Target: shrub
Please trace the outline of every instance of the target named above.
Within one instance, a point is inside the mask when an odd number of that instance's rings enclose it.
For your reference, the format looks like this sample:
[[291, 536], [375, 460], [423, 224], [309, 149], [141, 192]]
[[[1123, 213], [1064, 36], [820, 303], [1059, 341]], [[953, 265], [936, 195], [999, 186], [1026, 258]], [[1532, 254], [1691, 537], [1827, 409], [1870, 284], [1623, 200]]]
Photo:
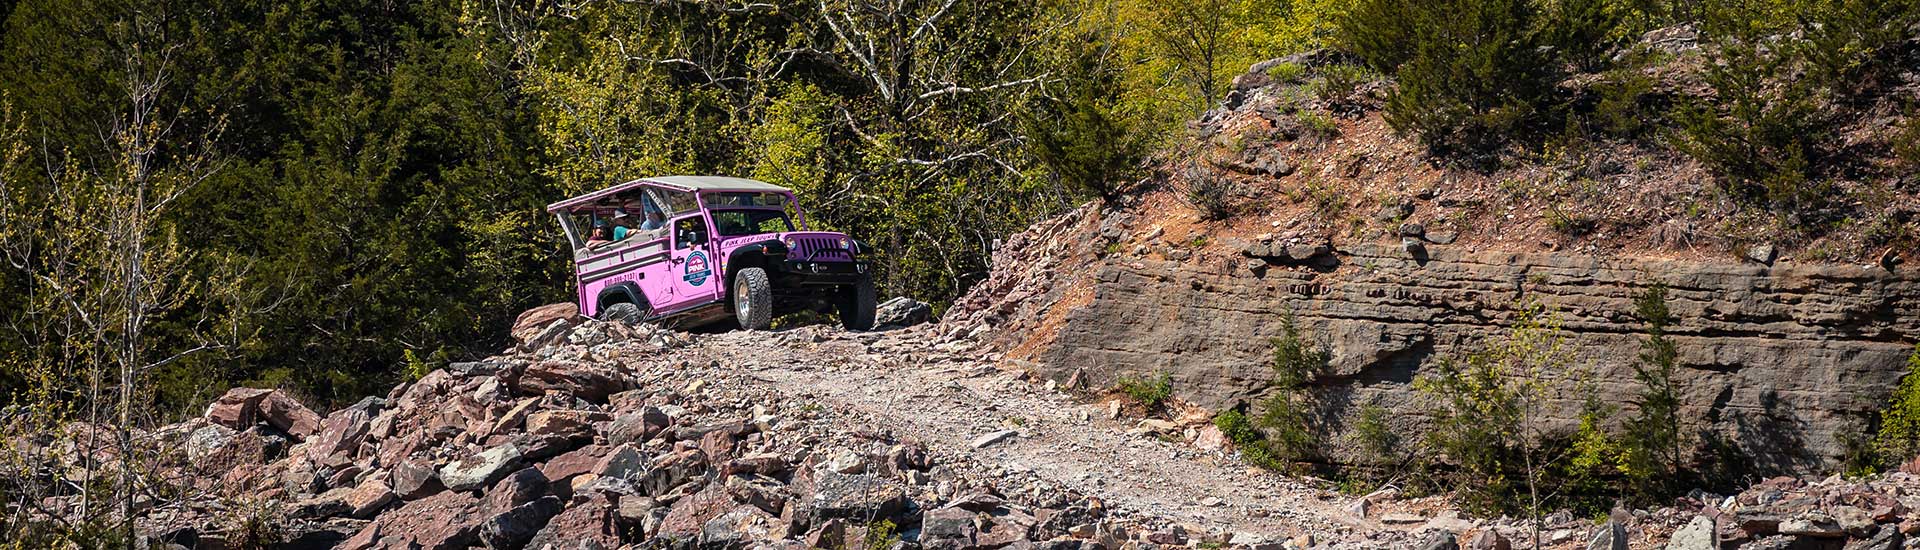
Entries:
[[1591, 232], [1598, 226], [1597, 221], [1582, 214], [1570, 212], [1561, 209], [1558, 204], [1549, 205], [1546, 217], [1550, 228], [1557, 232], [1571, 236], [1580, 236]]
[[1457, 151], [1485, 152], [1504, 142], [1509, 133], [1530, 121], [1550, 96], [1553, 81], [1552, 60], [1542, 53], [1536, 31], [1536, 15], [1530, 0], [1441, 0], [1430, 2], [1407, 2], [1400, 0], [1360, 0], [1336, 28], [1336, 41], [1365, 60], [1374, 69], [1395, 75], [1398, 86], [1385, 105], [1385, 118], [1398, 132], [1415, 135], [1436, 154]]
[[1720, 178], [1723, 188], [1736, 198], [1766, 206], [1779, 213], [1795, 213], [1820, 207], [1830, 194], [1827, 185], [1815, 181], [1814, 165], [1818, 152], [1817, 145], [1828, 138], [1827, 118], [1817, 110], [1819, 90], [1808, 80], [1791, 76], [1795, 60], [1788, 49], [1766, 46], [1769, 30], [1754, 24], [1751, 13], [1710, 2], [1702, 29], [1712, 38], [1711, 57], [1703, 77], [1713, 90], [1712, 98], [1699, 98], [1678, 108], [1674, 114], [1680, 130], [1679, 149], [1699, 161]]
[[1792, 43], [1804, 62], [1808, 77], [1841, 96], [1863, 97], [1877, 94], [1896, 81], [1901, 71], [1898, 47], [1908, 38], [1908, 30], [1920, 22], [1920, 0], [1829, 0], [1808, 3], [1801, 14], [1798, 28], [1805, 38]]
[[1657, 283], [1636, 299], [1636, 310], [1645, 323], [1646, 338], [1642, 341], [1642, 350], [1634, 366], [1636, 380], [1641, 384], [1635, 415], [1626, 421], [1621, 469], [1633, 486], [1633, 490], [1647, 499], [1664, 495], [1681, 465], [1682, 451], [1678, 414], [1679, 402], [1673, 377], [1678, 363], [1677, 347], [1665, 334], [1673, 319], [1667, 301], [1667, 288]]
[[1231, 213], [1232, 196], [1234, 189], [1232, 181], [1219, 174], [1197, 166], [1191, 166], [1186, 170], [1180, 197], [1201, 213], [1203, 219], [1217, 220], [1227, 218]]
[[1898, 464], [1920, 455], [1920, 345], [1907, 359], [1907, 371], [1891, 396], [1889, 406], [1880, 413], [1879, 427], [1873, 439], [1873, 446], [1885, 465]]
[[1911, 173], [1920, 172], [1920, 109], [1909, 113], [1902, 129], [1896, 133], [1892, 142], [1896, 159], [1904, 165], [1904, 169]]
[[1373, 404], [1362, 408], [1350, 433], [1351, 442], [1362, 459], [1375, 465], [1386, 466], [1401, 459], [1401, 438], [1391, 427], [1388, 420], [1388, 411], [1384, 408]]
[[1041, 162], [1069, 189], [1081, 194], [1112, 199], [1133, 178], [1150, 145], [1150, 132], [1124, 113], [1121, 107], [1117, 70], [1102, 63], [1097, 50], [1077, 54], [1069, 67], [1070, 77], [1062, 80], [1071, 86], [1060, 97], [1044, 101], [1022, 120], [1034, 158]]
[[1269, 76], [1276, 82], [1291, 84], [1295, 84], [1300, 82], [1304, 79], [1306, 71], [1304, 66], [1294, 63], [1279, 63], [1270, 68], [1268, 71]]
[[1302, 111], [1296, 117], [1303, 127], [1317, 137], [1324, 138], [1336, 136], [1340, 133], [1339, 127], [1331, 117], [1315, 111]]
[[[1524, 509], [1537, 515], [1542, 504], [1537, 492], [1552, 462], [1545, 442], [1549, 435], [1538, 419], [1542, 417], [1546, 374], [1568, 371], [1563, 351], [1564, 339], [1556, 320], [1538, 304], [1529, 304], [1515, 322], [1510, 333], [1465, 356], [1442, 358], [1432, 373], [1414, 380], [1416, 389], [1436, 399], [1433, 428], [1425, 438], [1428, 450], [1446, 459], [1454, 468], [1450, 476], [1456, 494], [1466, 508], [1485, 513]], [[1530, 494], [1524, 508], [1517, 502], [1516, 489]]]
[[1133, 376], [1123, 376], [1117, 382], [1117, 389], [1134, 400], [1151, 409], [1159, 408], [1171, 395], [1171, 380], [1169, 375], [1165, 373], [1160, 373], [1154, 378], [1144, 378]]
[[1653, 91], [1654, 77], [1633, 68], [1610, 70], [1604, 79], [1594, 84], [1593, 89], [1598, 92], [1598, 99], [1590, 116], [1595, 127], [1607, 135], [1623, 138], [1638, 137], [1656, 121], [1661, 114], [1645, 107], [1641, 101]]
[[1313, 83], [1311, 90], [1318, 99], [1336, 111], [1352, 113], [1359, 106], [1354, 100], [1354, 96], [1361, 85], [1373, 80], [1375, 76], [1363, 67], [1343, 64], [1324, 67], [1320, 71], [1321, 77]]
[[1584, 71], [1596, 70], [1608, 59], [1609, 51], [1618, 46], [1624, 35], [1621, 31], [1625, 10], [1614, 5], [1614, 0], [1561, 0], [1552, 4], [1545, 17], [1543, 42], [1552, 45], [1561, 58]]
[[1261, 432], [1245, 414], [1237, 410], [1227, 410], [1215, 416], [1214, 425], [1221, 430], [1224, 436], [1240, 450], [1243, 459], [1256, 466], [1274, 470], [1285, 470], [1289, 468], [1288, 462], [1275, 452], [1265, 434]]
[[1272, 340], [1273, 352], [1270, 366], [1274, 373], [1270, 385], [1276, 392], [1260, 402], [1259, 407], [1261, 413], [1257, 424], [1267, 434], [1275, 452], [1289, 460], [1302, 460], [1320, 455], [1319, 436], [1313, 429], [1304, 388], [1317, 376], [1324, 372], [1330, 354], [1304, 337], [1294, 317], [1289, 314], [1282, 318], [1282, 335]]

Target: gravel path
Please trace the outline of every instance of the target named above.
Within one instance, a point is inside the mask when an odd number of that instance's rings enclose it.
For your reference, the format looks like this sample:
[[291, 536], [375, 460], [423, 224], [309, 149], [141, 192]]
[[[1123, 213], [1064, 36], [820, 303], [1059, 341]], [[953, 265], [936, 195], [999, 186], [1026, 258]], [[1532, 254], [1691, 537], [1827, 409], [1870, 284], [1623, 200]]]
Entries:
[[[1262, 471], [1219, 453], [1200, 450], [1183, 441], [1164, 441], [1150, 434], [1129, 434], [1135, 419], [1109, 419], [1106, 406], [1022, 379], [1018, 373], [1002, 371], [963, 342], [933, 345], [936, 335], [927, 329], [861, 334], [812, 327], [777, 333], [739, 332], [698, 336], [697, 344], [677, 352], [681, 360], [726, 365], [715, 373], [769, 386], [781, 394], [856, 416], [869, 425], [853, 429], [883, 430], [922, 441], [939, 451], [961, 455], [1007, 478], [1032, 477], [1097, 498], [1122, 514], [1166, 518], [1212, 533], [1249, 533], [1270, 541], [1312, 532], [1324, 540], [1331, 534], [1379, 533], [1380, 526], [1345, 511], [1356, 499], [1312, 488], [1295, 480]], [[976, 438], [1005, 430], [1019, 435], [975, 449]]]

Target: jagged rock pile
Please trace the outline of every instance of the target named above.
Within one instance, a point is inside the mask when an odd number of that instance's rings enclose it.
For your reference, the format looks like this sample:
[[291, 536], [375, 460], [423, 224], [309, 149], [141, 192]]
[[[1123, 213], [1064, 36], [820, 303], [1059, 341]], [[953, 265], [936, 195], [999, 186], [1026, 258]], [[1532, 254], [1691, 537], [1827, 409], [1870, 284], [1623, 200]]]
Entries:
[[1126, 535], [1105, 522], [1102, 502], [1065, 493], [1053, 494], [1044, 507], [1018, 502], [944, 464], [922, 444], [890, 435], [830, 429], [819, 407], [702, 388], [710, 382], [683, 374], [725, 366], [675, 364], [660, 357], [688, 337], [650, 327], [594, 322], [563, 315], [539, 322], [526, 339], [547, 344], [477, 362], [459, 363], [322, 417], [277, 390], [236, 389], [210, 406], [203, 418], [162, 430], [179, 435], [193, 457], [194, 489], [212, 496], [158, 506], [143, 516], [140, 527], [157, 547], [224, 548], [262, 537], [239, 531], [227, 517], [265, 505], [280, 548], [615, 548], [638, 545], [689, 547], [885, 548], [903, 539], [925, 548], [964, 549], [1028, 545], [1049, 548], [1116, 548]]

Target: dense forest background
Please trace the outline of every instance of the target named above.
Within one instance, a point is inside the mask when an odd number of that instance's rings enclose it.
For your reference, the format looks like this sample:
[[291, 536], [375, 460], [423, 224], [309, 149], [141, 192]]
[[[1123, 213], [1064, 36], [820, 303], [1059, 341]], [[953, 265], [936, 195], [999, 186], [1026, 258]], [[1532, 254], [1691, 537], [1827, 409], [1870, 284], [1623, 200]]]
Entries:
[[0, 65], [0, 251], [0, 389], [16, 397], [38, 392], [114, 392], [115, 380], [142, 380], [126, 397], [170, 411], [191, 410], [233, 384], [281, 386], [322, 402], [353, 399], [423, 366], [486, 354], [504, 345], [507, 322], [521, 309], [570, 297], [564, 242], [542, 206], [560, 198], [644, 175], [684, 173], [750, 176], [797, 189], [814, 218], [880, 247], [884, 293], [944, 303], [984, 276], [989, 243], [1133, 173], [1146, 153], [1220, 95], [1226, 80], [1259, 58], [1306, 47], [1318, 39], [1315, 6], [1274, 0], [1078, 1], [841, 0], [779, 3], [724, 1], [574, 2], [484, 0], [259, 2], [250, 0], [26, 0], [1, 4]]
[[[543, 204], [638, 176], [681, 173], [749, 176], [797, 189], [813, 218], [878, 247], [883, 293], [946, 303], [985, 276], [990, 243], [1058, 210], [1156, 178], [1154, 156], [1178, 153], [1191, 119], [1230, 97], [1232, 79], [1260, 60], [1326, 47], [1347, 61], [1313, 77], [1320, 96], [1343, 99], [1363, 84], [1384, 83], [1384, 115], [1397, 131], [1428, 146], [1435, 161], [1481, 167], [1581, 139], [1626, 140], [1684, 153], [1710, 168], [1726, 193], [1798, 227], [1830, 210], [1824, 180], [1881, 169], [1849, 163], [1820, 130], [1833, 113], [1882, 104], [1920, 16], [1916, 0], [885, 0], [749, 1], [347, 0], [0, 0], [0, 392], [34, 402], [113, 395], [124, 410], [189, 411], [233, 384], [287, 387], [318, 404], [350, 400], [436, 364], [488, 354], [505, 344], [506, 322], [526, 307], [569, 299], [565, 246]], [[1678, 25], [1697, 29], [1712, 53], [1698, 92], [1652, 94], [1648, 57], [1623, 48], [1649, 31]], [[1920, 164], [1920, 125], [1908, 125], [1894, 153]], [[1274, 65], [1269, 77], [1299, 78], [1299, 65]]]

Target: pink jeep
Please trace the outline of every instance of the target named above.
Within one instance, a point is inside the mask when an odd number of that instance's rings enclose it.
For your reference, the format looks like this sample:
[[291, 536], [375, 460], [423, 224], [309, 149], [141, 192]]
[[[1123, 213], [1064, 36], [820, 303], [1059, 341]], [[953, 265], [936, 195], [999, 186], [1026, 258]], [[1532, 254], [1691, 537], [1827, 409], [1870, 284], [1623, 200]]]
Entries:
[[666, 321], [677, 326], [698, 326], [734, 318], [743, 329], [767, 329], [774, 315], [807, 309], [835, 309], [847, 329], [870, 330], [875, 318], [876, 297], [863, 246], [842, 233], [808, 231], [791, 190], [751, 179], [703, 176], [673, 176], [639, 179], [549, 205], [563, 227], [573, 249], [578, 304], [583, 314], [602, 319]]

